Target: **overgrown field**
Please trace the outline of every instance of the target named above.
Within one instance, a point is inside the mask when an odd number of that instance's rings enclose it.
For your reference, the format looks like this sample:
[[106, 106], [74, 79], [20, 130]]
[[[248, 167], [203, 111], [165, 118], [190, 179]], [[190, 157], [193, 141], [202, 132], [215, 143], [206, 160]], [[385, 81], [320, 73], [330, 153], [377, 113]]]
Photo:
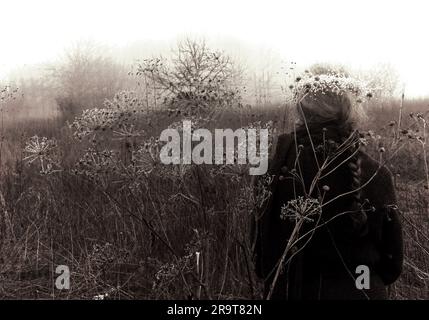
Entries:
[[[46, 119], [8, 119], [2, 126], [0, 189], [0, 298], [11, 299], [27, 298], [48, 299], [54, 298], [117, 299], [261, 299], [261, 283], [254, 274], [251, 252], [252, 242], [249, 236], [249, 227], [259, 200], [253, 194], [247, 165], [164, 165], [159, 162], [159, 133], [168, 126], [177, 127], [185, 117], [193, 119], [196, 125], [211, 128], [269, 128], [272, 136], [291, 130], [292, 112], [289, 104], [242, 105], [238, 93], [227, 88], [225, 81], [231, 74], [221, 78], [212, 78], [217, 72], [200, 74], [203, 87], [182, 86], [182, 91], [174, 91], [183, 79], [171, 84], [164, 78], [172, 74], [161, 70], [152, 59], [138, 76], [149, 73], [153, 76], [144, 78], [148, 89], [151, 82], [168, 86], [170, 94], [155, 109], [152, 97], [125, 91], [108, 100], [104, 107], [82, 114], [78, 110], [69, 116]], [[428, 100], [373, 99], [367, 104], [368, 120], [361, 127], [367, 144], [366, 151], [376, 158], [381, 158], [393, 173], [404, 230], [406, 255], [403, 275], [390, 289], [391, 299], [429, 299], [429, 198], [427, 168]], [[55, 288], [56, 268], [59, 264], [70, 267], [71, 281], [69, 291]], [[206, 79], [219, 80], [223, 84], [214, 86]], [[195, 111], [194, 105], [203, 106], [204, 110]], [[211, 71], [219, 66], [203, 65]], [[183, 96], [183, 87], [192, 88]]]

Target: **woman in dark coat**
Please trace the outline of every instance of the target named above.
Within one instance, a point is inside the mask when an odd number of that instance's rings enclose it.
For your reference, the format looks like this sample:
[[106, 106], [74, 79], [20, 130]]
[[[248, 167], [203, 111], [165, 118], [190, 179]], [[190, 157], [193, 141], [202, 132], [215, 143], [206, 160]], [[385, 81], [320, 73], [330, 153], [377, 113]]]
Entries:
[[[387, 168], [364, 152], [360, 145], [361, 140], [355, 124], [358, 113], [354, 108], [354, 96], [337, 85], [333, 91], [330, 77], [316, 79], [317, 83], [305, 86], [296, 99], [299, 122], [294, 133], [282, 135], [278, 138], [275, 155], [270, 164], [269, 174], [272, 178], [270, 185], [271, 196], [263, 203], [253, 225], [253, 233], [255, 241], [256, 274], [265, 281], [265, 298], [297, 300], [314, 299], [387, 299], [387, 286], [395, 281], [401, 273], [403, 260], [402, 234], [391, 175]], [[369, 272], [369, 287], [356, 285], [361, 282], [359, 266], [367, 267]]]

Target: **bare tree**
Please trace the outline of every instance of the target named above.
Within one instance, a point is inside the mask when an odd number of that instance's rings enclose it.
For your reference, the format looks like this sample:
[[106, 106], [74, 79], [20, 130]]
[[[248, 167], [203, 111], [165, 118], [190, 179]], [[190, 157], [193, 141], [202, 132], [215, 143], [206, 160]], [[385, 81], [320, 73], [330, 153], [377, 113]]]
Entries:
[[89, 108], [98, 107], [102, 105], [105, 99], [112, 98], [124, 85], [126, 73], [123, 67], [111, 59], [102, 54], [100, 48], [93, 44], [81, 42], [75, 45], [75, 47], [68, 51], [63, 64], [53, 69], [54, 78], [57, 83], [59, 93], [57, 97], [57, 102], [61, 112], [65, 117], [70, 118], [77, 114], [84, 109]]
[[222, 52], [210, 50], [204, 41], [197, 41], [186, 39], [180, 42], [171, 59], [168, 60], [162, 57], [146, 59], [139, 63], [137, 67], [136, 76], [141, 79], [145, 89], [149, 103], [156, 107], [161, 104], [175, 107], [192, 106], [199, 114], [215, 107], [231, 105], [239, 97], [239, 93], [235, 85], [240, 73], [230, 58]]

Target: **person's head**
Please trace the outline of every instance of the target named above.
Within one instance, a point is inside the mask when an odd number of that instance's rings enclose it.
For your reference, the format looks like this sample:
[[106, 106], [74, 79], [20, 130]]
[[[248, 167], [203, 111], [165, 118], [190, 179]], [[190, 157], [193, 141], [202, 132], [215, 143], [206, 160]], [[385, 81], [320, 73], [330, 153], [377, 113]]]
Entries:
[[319, 91], [317, 92], [310, 92], [303, 96], [297, 103], [296, 108], [297, 108], [298, 124], [305, 125], [305, 123], [309, 126], [329, 124], [330, 123], [334, 123], [340, 126], [355, 126], [355, 119], [352, 118], [352, 105], [351, 100], [347, 94], [334, 92], [330, 91], [326, 92]]
[[317, 73], [312, 73], [298, 83], [299, 89], [295, 96], [297, 123], [300, 127], [306, 125], [311, 126], [322, 126], [325, 124], [334, 124], [341, 127], [353, 128], [365, 117], [365, 113], [357, 96], [359, 89], [350, 77], [343, 73], [334, 73], [331, 68], [329, 72], [325, 72], [319, 68]]
[[[303, 76], [296, 79], [295, 96], [296, 110], [298, 129], [310, 128], [307, 130], [301, 130], [297, 140], [313, 157], [315, 151], [313, 143], [319, 139], [325, 139], [325, 135], [329, 133], [343, 145], [342, 149], [336, 153], [334, 158], [341, 155], [350, 170], [350, 195], [354, 201], [350, 201], [350, 212], [361, 212], [360, 220], [356, 220], [356, 228], [361, 228], [365, 221], [366, 215], [362, 208], [361, 195], [361, 184], [360, 153], [358, 152], [360, 147], [359, 136], [354, 130], [359, 122], [365, 118], [365, 113], [362, 107], [362, 94], [369, 96], [362, 83], [352, 77], [342, 70], [338, 71], [331, 67], [321, 67], [319, 64], [318, 68], [314, 68]], [[327, 133], [320, 135], [320, 129]], [[327, 129], [333, 126], [336, 130]], [[308, 145], [308, 140], [312, 142], [311, 146]], [[341, 180], [345, 178], [341, 172]], [[340, 194], [346, 190], [339, 190]], [[325, 144], [319, 144], [324, 148]], [[325, 151], [322, 156], [325, 157]]]

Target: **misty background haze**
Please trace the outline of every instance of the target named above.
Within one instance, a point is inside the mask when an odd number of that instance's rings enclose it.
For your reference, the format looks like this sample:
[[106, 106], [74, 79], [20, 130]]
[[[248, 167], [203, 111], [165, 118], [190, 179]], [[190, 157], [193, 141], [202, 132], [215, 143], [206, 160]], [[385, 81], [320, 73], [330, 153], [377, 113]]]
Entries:
[[425, 39], [429, 24], [425, 16], [427, 5], [425, 1], [371, 1], [347, 2], [334, 0], [326, 1], [229, 1], [223, 0], [214, 2], [190, 0], [180, 1], [98, 1], [55, 1], [51, 0], [33, 1], [19, 0], [2, 3], [0, 26], [3, 31], [0, 55], [0, 80], [19, 84], [20, 79], [43, 79], [49, 72], [67, 63], [67, 56], [78, 46], [91, 44], [90, 52], [128, 69], [137, 60], [161, 54], [167, 56], [178, 40], [187, 37], [205, 38], [212, 48], [224, 50], [242, 65], [246, 72], [254, 77], [270, 77], [270, 86], [274, 88], [282, 84], [283, 70], [289, 62], [296, 62], [299, 69], [316, 62], [334, 62], [360, 70], [387, 70], [401, 89], [405, 88], [407, 97], [416, 98], [429, 96], [429, 89], [426, 83], [426, 75], [429, 71], [429, 47]]

